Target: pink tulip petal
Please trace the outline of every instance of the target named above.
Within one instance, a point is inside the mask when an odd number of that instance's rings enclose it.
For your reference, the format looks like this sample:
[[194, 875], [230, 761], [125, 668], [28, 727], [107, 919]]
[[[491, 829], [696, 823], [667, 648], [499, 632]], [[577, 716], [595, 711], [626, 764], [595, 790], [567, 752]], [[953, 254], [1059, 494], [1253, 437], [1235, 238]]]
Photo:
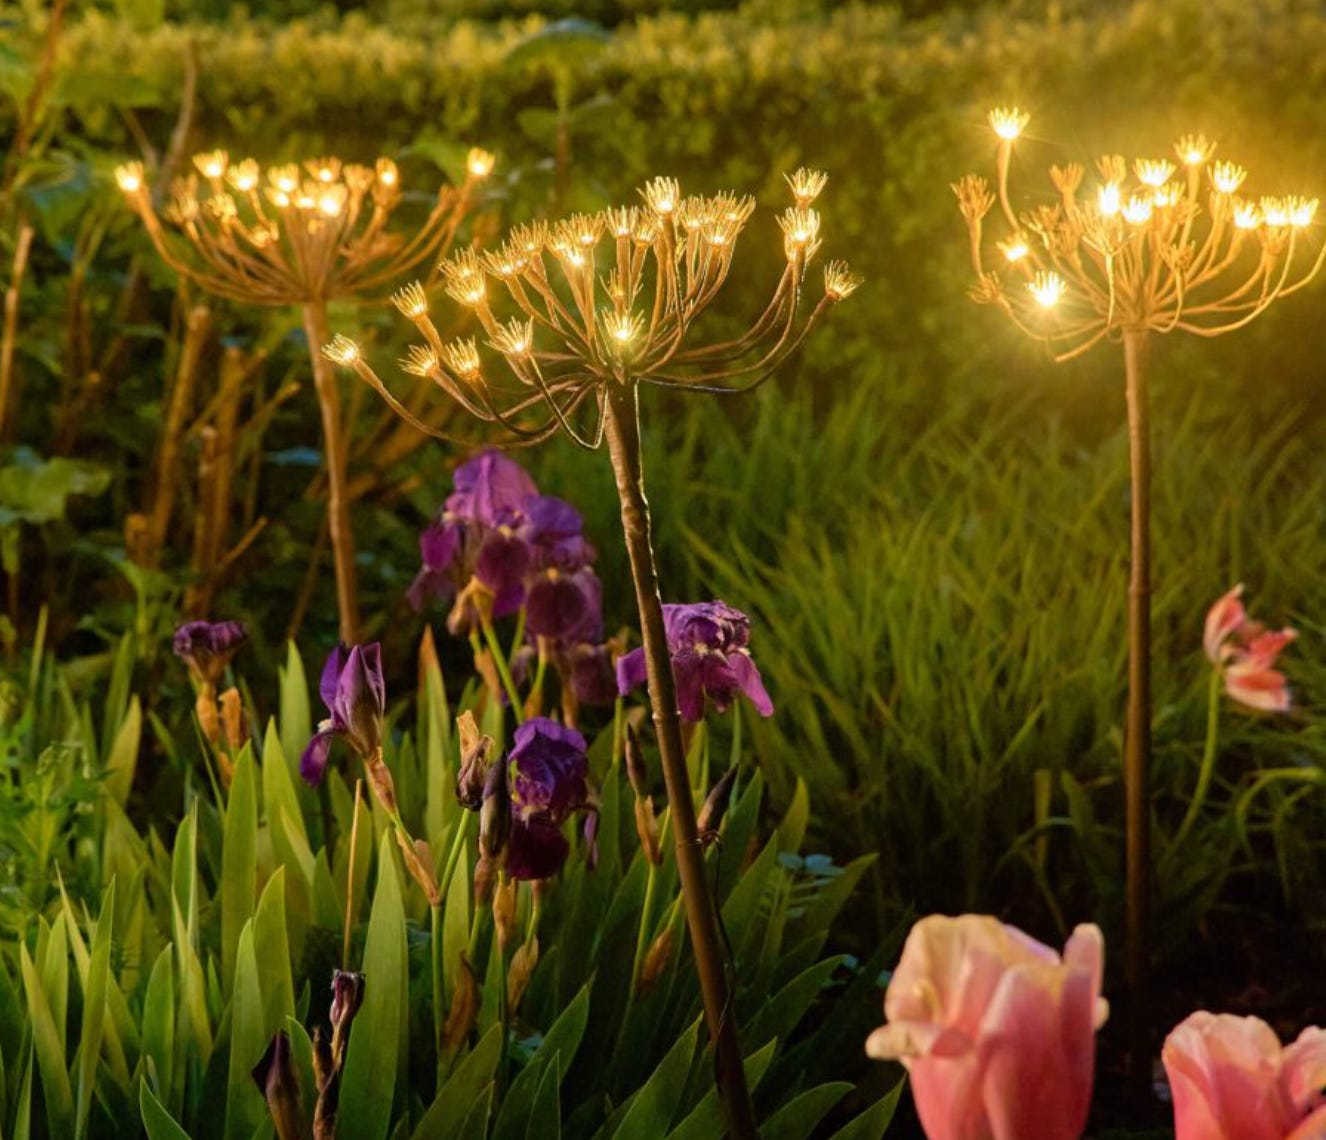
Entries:
[[1198, 1011], [1173, 1030], [1166, 1041], [1162, 1057], [1171, 1084], [1175, 1113], [1176, 1140], [1283, 1140], [1295, 1123], [1288, 1101], [1279, 1088], [1281, 1049], [1274, 1032], [1260, 1019]]
[[1250, 664], [1235, 664], [1227, 667], [1225, 674], [1225, 686], [1227, 694], [1233, 699], [1250, 708], [1263, 711], [1286, 712], [1292, 705], [1286, 677], [1282, 673]]
[[1093, 1004], [1093, 1028], [1098, 1029], [1108, 1020], [1109, 1008], [1108, 1002], [1099, 995], [1103, 985], [1104, 953], [1104, 939], [1100, 928], [1094, 924], [1080, 924], [1073, 931], [1065, 947], [1063, 964], [1085, 973], [1092, 979], [1095, 996]]
[[1079, 1140], [1091, 1097], [1095, 1048], [1094, 1031], [1105, 1012], [1099, 996], [1104, 944], [1095, 926], [1078, 927], [1061, 957], [1053, 949], [990, 916], [965, 915], [956, 917], [929, 916], [913, 926], [884, 1000], [888, 1024], [870, 1036], [866, 1049], [872, 1057], [901, 1059], [907, 1068], [917, 1110], [929, 1140]]
[[1300, 1124], [1285, 1140], [1326, 1140], [1326, 1106], [1314, 1113]]
[[926, 1057], [915, 1060], [909, 1068], [909, 1083], [917, 1111], [928, 1140], [995, 1140], [981, 1095], [984, 1066], [979, 1055], [973, 1050], [961, 1057], [951, 1058]]
[[1209, 610], [1205, 620], [1203, 644], [1208, 660], [1217, 665], [1221, 659], [1221, 648], [1226, 639], [1243, 624], [1245, 617], [1244, 608], [1239, 600], [1245, 587], [1239, 583], [1214, 603]]
[[1245, 643], [1242, 659], [1251, 664], [1267, 668], [1273, 666], [1281, 651], [1297, 637], [1297, 631], [1288, 627], [1279, 631], [1265, 631], [1249, 639]]
[[1090, 1105], [1094, 1065], [1094, 1026], [1095, 984], [1090, 972], [1043, 965], [1011, 968], [985, 1018], [982, 1039], [989, 1053], [982, 1095], [995, 1140], [1020, 1140], [1034, 1135], [1039, 1140], [1079, 1140]]
[[1326, 1029], [1310, 1027], [1302, 1032], [1297, 1040], [1283, 1050], [1283, 1085], [1290, 1102], [1298, 1112], [1308, 1112], [1326, 1104], [1326, 1052]]

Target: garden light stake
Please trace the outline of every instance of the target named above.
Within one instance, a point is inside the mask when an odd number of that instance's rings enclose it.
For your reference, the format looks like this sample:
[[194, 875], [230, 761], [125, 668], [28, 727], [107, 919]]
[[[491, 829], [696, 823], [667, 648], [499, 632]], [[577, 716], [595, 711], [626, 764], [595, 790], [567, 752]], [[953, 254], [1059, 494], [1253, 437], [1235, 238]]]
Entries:
[[[1072, 360], [1108, 338], [1121, 342], [1124, 355], [1131, 475], [1131, 546], [1128, 621], [1129, 662], [1124, 764], [1126, 812], [1127, 970], [1130, 988], [1132, 1070], [1139, 1081], [1149, 1079], [1145, 1013], [1149, 872], [1148, 780], [1151, 722], [1150, 675], [1149, 426], [1146, 366], [1151, 335], [1179, 331], [1210, 338], [1244, 327], [1276, 301], [1304, 287], [1321, 268], [1326, 246], [1312, 255], [1306, 233], [1317, 212], [1317, 199], [1240, 196], [1247, 171], [1228, 161], [1211, 161], [1216, 146], [1201, 135], [1186, 136], [1175, 145], [1175, 158], [1137, 159], [1130, 165], [1121, 154], [1100, 157], [1091, 186], [1084, 190], [1086, 170], [1077, 163], [1049, 169], [1056, 200], [1019, 213], [1011, 205], [1008, 184], [1013, 147], [1027, 122], [1028, 114], [1014, 108], [992, 110], [988, 121], [998, 139], [995, 190], [981, 177], [969, 174], [952, 186], [969, 232], [972, 263], [977, 279], [971, 298], [1000, 308], [1022, 332], [1046, 344], [1056, 361]], [[989, 253], [986, 218], [997, 202], [999, 210], [994, 254]]]
[[[486, 368], [474, 338], [443, 343], [429, 315], [429, 299], [419, 283], [398, 291], [396, 305], [424, 338], [401, 363], [405, 371], [436, 384], [476, 419], [495, 428], [506, 443], [532, 444], [561, 432], [586, 449], [606, 444], [615, 475], [641, 626], [648, 679], [691, 940], [731, 1135], [743, 1139], [757, 1135], [731, 1005], [715, 908], [707, 880], [682, 740], [643, 483], [638, 398], [641, 383], [689, 394], [749, 392], [773, 374], [833, 305], [856, 289], [860, 280], [840, 261], [825, 266], [822, 295], [809, 307], [801, 304], [808, 267], [820, 249], [821, 216], [813, 205], [826, 176], [803, 169], [787, 179], [795, 201], [779, 218], [786, 264], [765, 310], [737, 338], [697, 344], [691, 334], [728, 279], [738, 238], [754, 212], [754, 200], [729, 194], [684, 197], [676, 180], [655, 177], [641, 190], [642, 204], [515, 227], [502, 245], [481, 255], [466, 250], [442, 263], [446, 292], [475, 314], [488, 344], [505, 362], [503, 380]], [[420, 421], [375, 373], [354, 341], [339, 336], [324, 348], [330, 359], [357, 372], [403, 418], [434, 437], [452, 438]]]
[[[262, 169], [253, 158], [233, 163], [223, 149], [194, 156], [195, 173], [174, 183], [167, 208], [158, 215], [141, 162], [126, 163], [115, 170], [118, 185], [145, 224], [156, 251], [169, 266], [214, 295], [249, 304], [301, 307], [322, 420], [328, 483], [328, 517], [337, 589], [340, 639], [350, 645], [359, 640], [358, 596], [349, 508], [347, 432], [333, 371], [318, 350], [329, 339], [327, 303], [336, 298], [368, 296], [423, 262], [448, 250], [471, 206], [477, 184], [492, 170], [493, 156], [476, 148], [469, 153], [466, 179], [459, 187], [443, 186], [424, 224], [408, 239], [387, 227], [402, 198], [399, 170], [390, 159], [380, 157], [374, 167], [343, 163], [335, 157]], [[190, 250], [179, 249], [165, 222], [185, 238]]]

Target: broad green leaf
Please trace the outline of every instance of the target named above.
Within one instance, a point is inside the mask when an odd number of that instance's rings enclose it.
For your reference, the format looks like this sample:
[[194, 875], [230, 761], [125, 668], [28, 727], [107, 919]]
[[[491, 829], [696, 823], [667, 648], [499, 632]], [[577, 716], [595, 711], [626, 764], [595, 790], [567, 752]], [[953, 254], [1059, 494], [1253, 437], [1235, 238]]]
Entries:
[[130, 699], [127, 711], [114, 738], [107, 757], [105, 786], [108, 793], [121, 808], [125, 805], [133, 783], [141, 739], [142, 717], [139, 699], [135, 696]]
[[449, 821], [457, 818], [458, 805], [452, 792], [454, 784], [447, 761], [451, 745], [451, 713], [435, 652], [432, 648], [431, 630], [425, 634], [427, 645], [420, 650], [420, 659], [423, 664], [421, 691], [425, 737], [423, 744], [426, 780], [425, 833], [431, 837], [441, 833]]
[[335, 930], [341, 927], [344, 920], [345, 910], [345, 898], [338, 893], [328, 860], [326, 848], [321, 848], [315, 858], [312, 895], [314, 920], [317, 925], [330, 930]]
[[798, 774], [795, 793], [786, 814], [777, 829], [780, 850], [790, 852], [799, 852], [803, 842], [810, 815], [810, 807], [808, 787], [804, 779]]
[[738, 961], [744, 960], [746, 948], [753, 940], [759, 928], [760, 905], [772, 874], [777, 874], [777, 836], [771, 836], [756, 860], [745, 870], [722, 906], [722, 919]]
[[[711, 1087], [697, 1106], [668, 1136], [668, 1140], [708, 1140], [712, 1137], [722, 1135], [725, 1125], [722, 1104], [716, 1087], [710, 1081]], [[743, 1066], [748, 1086], [752, 1090], [756, 1089], [772, 1061], [778, 1045], [777, 1041], [771, 1041], [744, 1059]]]
[[64, 1047], [41, 979], [24, 943], [20, 943], [20, 965], [27, 998], [28, 1018], [31, 1025], [33, 1045], [40, 1074], [51, 1136], [72, 1136], [74, 1132], [74, 1102], [66, 1065]]
[[286, 760], [283, 745], [274, 720], [269, 720], [263, 742], [262, 769], [263, 813], [269, 828], [275, 829], [275, 822], [282, 808], [287, 811], [306, 848], [308, 847], [308, 838], [291, 769]]
[[559, 1088], [564, 1071], [559, 1054], [553, 1053], [543, 1067], [543, 1074], [535, 1094], [526, 1125], [525, 1136], [538, 1136], [542, 1140], [561, 1140], [561, 1114]]
[[531, 1134], [531, 1113], [539, 1087], [552, 1060], [540, 1053], [515, 1077], [502, 1099], [491, 1135], [491, 1140], [521, 1140]]
[[461, 848], [450, 883], [446, 890], [443, 919], [443, 964], [445, 999], [450, 1002], [459, 972], [462, 968], [461, 956], [467, 946], [470, 926], [470, 886], [469, 847], [467, 843]]
[[2, 958], [0, 958], [0, 1055], [5, 1058], [11, 1074], [16, 1074], [18, 1070], [17, 1062], [23, 1042], [27, 1022], [11, 977]]
[[[179, 993], [178, 1022], [175, 1036], [179, 1047], [184, 1050], [191, 1046], [197, 1056], [198, 1065], [205, 1067], [210, 1059], [213, 1045], [211, 1025], [207, 1009], [206, 984], [201, 963], [187, 932], [186, 924], [177, 900], [172, 907], [174, 942], [179, 980]], [[186, 1063], [182, 1052], [181, 1063]]]
[[588, 1020], [590, 996], [590, 986], [587, 982], [573, 1000], [562, 1012], [547, 1033], [539, 1046], [538, 1055], [548, 1057], [558, 1053], [561, 1058], [561, 1067], [563, 1074], [569, 1070], [579, 1048]]
[[761, 1140], [806, 1140], [826, 1114], [848, 1093], [852, 1091], [853, 1085], [847, 1082], [835, 1082], [816, 1087], [801, 1094], [774, 1113], [761, 1127]]
[[736, 792], [736, 801], [731, 807], [722, 825], [722, 846], [712, 858], [718, 858], [716, 901], [724, 907], [730, 894], [744, 875], [743, 868], [744, 854], [748, 849], [758, 826], [764, 784], [762, 774], [757, 770], [745, 787]]
[[292, 961], [302, 960], [307, 932], [312, 919], [313, 880], [315, 872], [315, 858], [292, 820], [290, 811], [283, 805], [278, 810], [276, 819], [269, 819], [269, 832], [276, 855], [278, 869], [283, 870], [286, 889], [285, 899], [287, 918], [287, 932]]
[[198, 893], [198, 877], [196, 859], [198, 822], [196, 802], [175, 833], [172, 857], [172, 889], [175, 901], [181, 912], [190, 945], [197, 949], [198, 914], [201, 903]]
[[483, 1140], [487, 1136], [488, 1122], [491, 1116], [493, 1099], [495, 1092], [494, 1084], [490, 1083], [479, 1098], [473, 1103], [457, 1136], [457, 1140]]
[[23, 1066], [23, 1074], [21, 1082], [21, 1090], [18, 1095], [13, 1134], [16, 1140], [30, 1140], [32, 1128], [33, 1084], [34, 1069], [32, 1044], [30, 1040]]
[[39, 525], [65, 519], [68, 499], [75, 495], [100, 495], [110, 486], [111, 470], [86, 461], [59, 457], [44, 460], [29, 448], [19, 447], [14, 450], [11, 463], [0, 469], [0, 526], [8, 526], [18, 521]]
[[246, 746], [237, 757], [225, 812], [221, 878], [219, 889], [221, 909], [221, 974], [224, 993], [229, 994], [232, 989], [241, 930], [253, 917], [256, 895], [257, 857], [257, 806], [254, 764], [250, 749]]
[[106, 702], [101, 735], [102, 744], [107, 750], [102, 762], [109, 762], [111, 743], [117, 737], [130, 704], [130, 693], [134, 663], [134, 639], [132, 633], [126, 633], [121, 639], [116, 650]]
[[743, 1027], [742, 1039], [750, 1048], [773, 1039], [788, 1040], [797, 1025], [815, 1000], [821, 993], [842, 960], [841, 957], [832, 957], [810, 967], [769, 998], [749, 1024]]
[[259, 901], [253, 923], [253, 937], [262, 999], [264, 1039], [269, 1039], [295, 1012], [293, 983], [285, 913], [285, 869], [279, 867], [266, 885]]
[[[137, 1036], [123, 995], [117, 985], [111, 985], [106, 988], [106, 1011], [110, 1016], [110, 1021], [102, 1021], [103, 1036], [102, 1047], [106, 1055], [107, 1064], [115, 1081], [127, 1089], [131, 1080], [120, 1034], [132, 1042]], [[60, 890], [66, 930], [69, 934], [69, 947], [73, 955], [80, 987], [86, 993], [89, 982], [91, 956], [79, 930], [73, 907], [61, 880]], [[104, 902], [102, 913], [113, 927], [113, 915], [107, 916]], [[118, 893], [110, 895], [113, 911]], [[141, 885], [141, 874], [136, 881]]]
[[157, 1091], [161, 1100], [167, 1104], [173, 1103], [175, 1063], [174, 1047], [175, 1037], [175, 993], [172, 948], [167, 945], [159, 954], [150, 973], [143, 1007], [142, 1030], [142, 1048], [144, 1059], [151, 1059], [156, 1075]]
[[252, 922], [246, 922], [239, 935], [230, 1009], [230, 1035], [224, 1134], [227, 1140], [247, 1140], [266, 1117], [265, 1102], [251, 1076], [252, 1069], [262, 1057], [268, 1043], [264, 1025], [263, 1002]]
[[48, 1005], [57, 1034], [57, 1039], [62, 1055], [67, 1047], [67, 1026], [69, 955], [67, 930], [68, 926], [64, 914], [59, 913], [49, 928], [49, 934], [44, 941], [39, 937], [38, 947], [39, 955], [36, 963], [40, 976], [44, 997]]
[[408, 971], [403, 901], [394, 861], [392, 836], [383, 834], [379, 853], [377, 883], [370, 915], [364, 953], [365, 997], [353, 1023], [341, 1085], [338, 1131], [357, 1140], [382, 1140], [388, 1129], [398, 1069], [407, 1060], [399, 1054], [405, 1011], [401, 998]]
[[308, 685], [302, 659], [295, 644], [292, 640], [288, 643], [285, 667], [278, 669], [280, 690], [279, 707], [280, 736], [284, 758], [290, 767], [292, 781], [298, 778], [297, 766], [299, 758], [312, 735], [312, 729]]
[[84, 989], [83, 1012], [78, 1064], [75, 1122], [75, 1138], [81, 1140], [85, 1136], [91, 1107], [107, 1011], [107, 990], [110, 983], [110, 965], [116, 881], [112, 879], [103, 898], [101, 911], [92, 940], [90, 959]]
[[140, 1086], [140, 1112], [143, 1125], [149, 1140], [190, 1140], [189, 1136], [170, 1115], [153, 1093], [147, 1082], [143, 1081]]
[[894, 1116], [906, 1082], [905, 1077], [897, 1082], [891, 1090], [869, 1107], [834, 1133], [830, 1140], [882, 1140]]
[[477, 1046], [458, 1063], [413, 1134], [413, 1140], [452, 1140], [461, 1134], [471, 1107], [479, 1098], [484, 1088], [490, 1087], [501, 1055], [503, 1034], [502, 1025], [494, 1025], [480, 1040]]
[[645, 1085], [636, 1095], [611, 1135], [622, 1140], [632, 1140], [637, 1137], [666, 1135], [678, 1108], [694, 1056], [701, 1020], [697, 1019], [671, 1047]]

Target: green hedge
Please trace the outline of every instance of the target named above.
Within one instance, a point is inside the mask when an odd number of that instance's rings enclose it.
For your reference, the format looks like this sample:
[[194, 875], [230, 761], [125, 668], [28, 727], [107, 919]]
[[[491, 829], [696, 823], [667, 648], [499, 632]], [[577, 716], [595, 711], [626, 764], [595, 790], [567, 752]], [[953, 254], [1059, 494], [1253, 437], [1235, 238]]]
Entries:
[[[1256, 190], [1306, 192], [1326, 186], [1326, 141], [1317, 128], [1326, 57], [1326, 22], [1316, 5], [1298, 0], [1140, 0], [1127, 6], [1049, 5], [1045, 14], [1016, 16], [996, 10], [906, 23], [895, 9], [856, 5], [814, 16], [768, 2], [696, 17], [662, 14], [621, 26], [600, 50], [565, 62], [576, 69], [571, 123], [578, 205], [620, 199], [653, 172], [689, 174], [693, 185], [757, 190], [766, 204], [781, 203], [780, 171], [802, 162], [823, 166], [835, 179], [824, 201], [831, 254], [849, 253], [870, 284], [840, 320], [851, 332], [834, 347], [856, 371], [886, 352], [983, 386], [992, 363], [1009, 359], [1004, 325], [967, 305], [963, 235], [946, 184], [971, 168], [989, 169], [993, 158], [983, 113], [993, 102], [1016, 101], [1035, 113], [1017, 173], [1029, 191], [1041, 191], [1049, 163], [1115, 150], [1164, 154], [1178, 133], [1200, 128], [1221, 141], [1221, 153], [1248, 163]], [[65, 43], [65, 81], [87, 135], [128, 146], [108, 102], [141, 102], [153, 135], [163, 142], [173, 118], [186, 45], [195, 42], [201, 63], [199, 144], [212, 139], [261, 152], [415, 146], [427, 154], [437, 138], [482, 142], [501, 153], [513, 213], [524, 216], [550, 204], [538, 163], [549, 155], [555, 60], [508, 66], [507, 53], [545, 24], [537, 16], [494, 24], [410, 17], [379, 25], [361, 15], [323, 16], [285, 24], [161, 25], [147, 31], [92, 13], [72, 28]], [[1277, 362], [1290, 387], [1310, 362], [1261, 331], [1249, 358]]]

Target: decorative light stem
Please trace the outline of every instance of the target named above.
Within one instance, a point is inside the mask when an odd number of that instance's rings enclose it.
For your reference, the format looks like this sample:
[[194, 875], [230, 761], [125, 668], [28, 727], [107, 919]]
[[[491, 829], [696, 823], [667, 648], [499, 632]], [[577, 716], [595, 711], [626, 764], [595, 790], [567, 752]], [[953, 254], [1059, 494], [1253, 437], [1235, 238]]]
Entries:
[[737, 1034], [735, 1003], [725, 967], [714, 902], [707, 877], [703, 849], [698, 838], [694, 801], [682, 743], [675, 685], [664, 625], [662, 605], [652, 545], [649, 509], [645, 494], [638, 414], [638, 387], [633, 383], [609, 393], [605, 414], [605, 433], [620, 502], [623, 531], [635, 589], [648, 675], [648, 688], [667, 792], [675, 851], [690, 936], [708, 1026], [716, 1051], [717, 1080], [732, 1138], [758, 1137]]
[[1144, 329], [1127, 328], [1123, 334], [1130, 462], [1130, 571], [1128, 595], [1128, 688], [1124, 742], [1124, 769], [1126, 840], [1126, 971], [1130, 990], [1128, 1022], [1131, 1072], [1139, 1081], [1149, 1077], [1148, 957], [1150, 898], [1150, 805], [1148, 792], [1151, 752], [1151, 709], [1150, 664], [1151, 632], [1150, 509], [1150, 455], [1147, 374], [1148, 332]]
[[337, 591], [339, 639], [349, 646], [360, 642], [359, 612], [354, 540], [349, 512], [347, 440], [341, 413], [341, 402], [334, 366], [320, 351], [330, 338], [325, 300], [309, 300], [302, 307], [303, 324], [307, 339], [322, 423], [328, 485], [328, 527]]

